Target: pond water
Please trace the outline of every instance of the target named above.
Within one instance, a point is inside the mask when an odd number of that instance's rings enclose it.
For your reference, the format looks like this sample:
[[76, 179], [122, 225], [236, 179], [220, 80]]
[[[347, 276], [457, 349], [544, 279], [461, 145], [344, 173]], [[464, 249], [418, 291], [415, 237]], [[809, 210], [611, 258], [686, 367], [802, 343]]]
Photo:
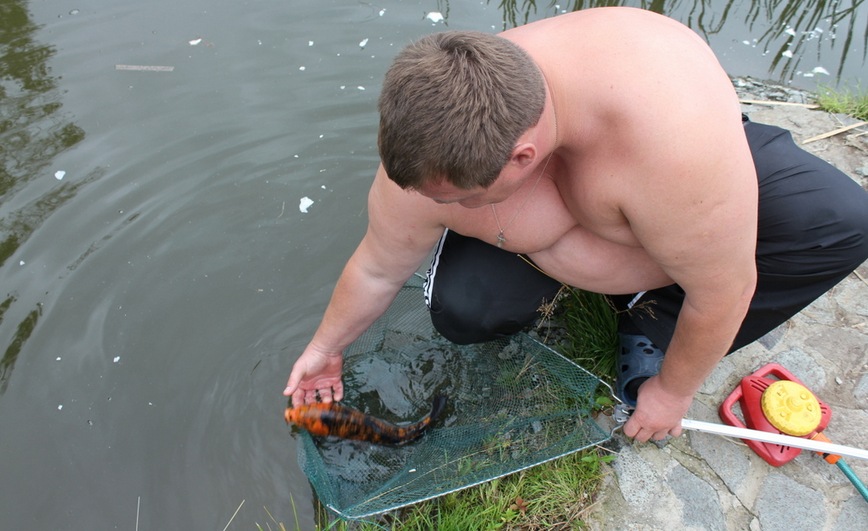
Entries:
[[[455, 2], [424, 0], [370, 2], [313, 0], [214, 3], [201, 0], [124, 3], [107, 0], [1, 0], [0, 11], [0, 431], [0, 529], [222, 529], [239, 509], [230, 529], [250, 529], [270, 521], [267, 511], [290, 526], [313, 527], [312, 493], [296, 463], [295, 442], [281, 417], [287, 401], [280, 395], [292, 363], [313, 332], [339, 272], [365, 230], [365, 194], [376, 165], [376, 100], [383, 73], [396, 52], [413, 37], [448, 28], [492, 31], [595, 3]], [[818, 82], [856, 87], [865, 68], [866, 12], [861, 2], [694, 1], [628, 3], [677, 17], [707, 38], [730, 74], [775, 80], [810, 89]]]

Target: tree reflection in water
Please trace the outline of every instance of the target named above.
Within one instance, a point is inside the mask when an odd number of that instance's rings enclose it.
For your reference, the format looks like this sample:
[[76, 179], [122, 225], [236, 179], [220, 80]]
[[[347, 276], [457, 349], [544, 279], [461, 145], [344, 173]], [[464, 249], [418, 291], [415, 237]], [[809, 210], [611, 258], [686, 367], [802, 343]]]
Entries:
[[[763, 32], [749, 44], [763, 51], [763, 56], [769, 57], [768, 78], [786, 83], [801, 72], [803, 60], [825, 60], [837, 63], [828, 70], [835, 82], [839, 82], [845, 65], [848, 61], [864, 63], [868, 54], [868, 15], [859, 11], [865, 0], [756, 0], [745, 2], [735, 0], [573, 0], [538, 2], [534, 0], [499, 0], [498, 7], [503, 11], [504, 29], [558, 13], [608, 6], [626, 6], [637, 7], [669, 16], [682, 22], [704, 37], [708, 41], [710, 37], [721, 33], [726, 25], [745, 28], [752, 33], [758, 31]], [[438, 0], [438, 7], [448, 20], [449, 0]], [[812, 65], [804, 69], [811, 76]]]
[[[30, 20], [26, 0], [5, 0], [0, 6], [0, 267], [10, 267], [5, 263], [48, 217], [73, 196], [87, 180], [59, 183], [49, 176], [48, 168], [55, 156], [84, 140], [85, 132], [61, 112], [60, 91], [55, 77], [51, 75], [48, 62], [55, 52], [54, 47], [36, 41], [33, 36], [39, 27]], [[18, 295], [8, 292], [0, 305], [0, 345], [6, 345], [0, 357], [0, 396], [4, 393], [23, 345], [30, 337], [42, 313], [42, 301], [22, 301], [26, 308], [15, 310]], [[32, 194], [20, 193], [24, 188], [33, 186]], [[21, 196], [33, 197], [28, 201], [22, 201]], [[8, 319], [13, 319], [18, 322], [8, 323]]]

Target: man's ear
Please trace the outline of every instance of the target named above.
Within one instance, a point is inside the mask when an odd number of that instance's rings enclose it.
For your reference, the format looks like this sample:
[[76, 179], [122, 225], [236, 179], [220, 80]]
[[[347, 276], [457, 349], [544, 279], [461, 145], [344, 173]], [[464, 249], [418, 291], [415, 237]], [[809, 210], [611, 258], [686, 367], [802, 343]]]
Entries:
[[534, 163], [538, 154], [536, 146], [532, 143], [526, 141], [525, 143], [517, 144], [512, 151], [510, 158], [510, 164], [514, 164], [522, 168], [530, 165]]

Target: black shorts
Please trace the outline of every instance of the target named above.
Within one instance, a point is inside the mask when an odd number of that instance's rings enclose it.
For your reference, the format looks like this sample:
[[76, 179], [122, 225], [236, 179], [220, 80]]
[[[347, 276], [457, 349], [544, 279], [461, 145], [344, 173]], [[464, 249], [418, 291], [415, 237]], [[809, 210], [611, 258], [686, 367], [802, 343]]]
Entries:
[[[746, 317], [730, 351], [752, 342], [784, 322], [838, 283], [868, 258], [868, 193], [849, 177], [826, 162], [798, 147], [788, 131], [777, 127], [750, 122], [745, 119], [745, 129], [759, 181], [758, 239], [756, 257], [758, 274], [757, 287]], [[562, 284], [537, 270], [526, 258], [500, 249], [485, 242], [446, 231], [437, 248], [428, 276], [425, 292], [433, 323], [443, 335], [457, 343], [479, 342], [511, 334], [534, 322], [543, 303], [553, 299]], [[685, 294], [677, 284], [633, 295], [612, 297], [614, 305], [627, 309], [636, 326], [664, 350], [668, 347]]]

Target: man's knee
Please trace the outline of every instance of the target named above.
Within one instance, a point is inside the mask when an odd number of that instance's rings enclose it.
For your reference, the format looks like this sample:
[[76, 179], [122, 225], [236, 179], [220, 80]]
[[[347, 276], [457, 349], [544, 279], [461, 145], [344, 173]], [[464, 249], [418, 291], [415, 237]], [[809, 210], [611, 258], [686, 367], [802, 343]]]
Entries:
[[538, 316], [538, 309], [543, 302], [553, 300], [560, 288], [560, 283], [540, 272], [524, 258], [473, 238], [465, 237], [449, 231], [439, 245], [426, 284], [426, 295], [434, 327], [447, 339], [460, 344], [476, 343], [511, 335], [532, 324]]
[[453, 300], [451, 304], [443, 304], [432, 306], [431, 313], [432, 323], [439, 333], [452, 342], [458, 344], [468, 344], [488, 341], [501, 337], [507, 337], [520, 331], [534, 322], [537, 316], [536, 311], [526, 312], [502, 312], [503, 308], [493, 308], [482, 301]]

